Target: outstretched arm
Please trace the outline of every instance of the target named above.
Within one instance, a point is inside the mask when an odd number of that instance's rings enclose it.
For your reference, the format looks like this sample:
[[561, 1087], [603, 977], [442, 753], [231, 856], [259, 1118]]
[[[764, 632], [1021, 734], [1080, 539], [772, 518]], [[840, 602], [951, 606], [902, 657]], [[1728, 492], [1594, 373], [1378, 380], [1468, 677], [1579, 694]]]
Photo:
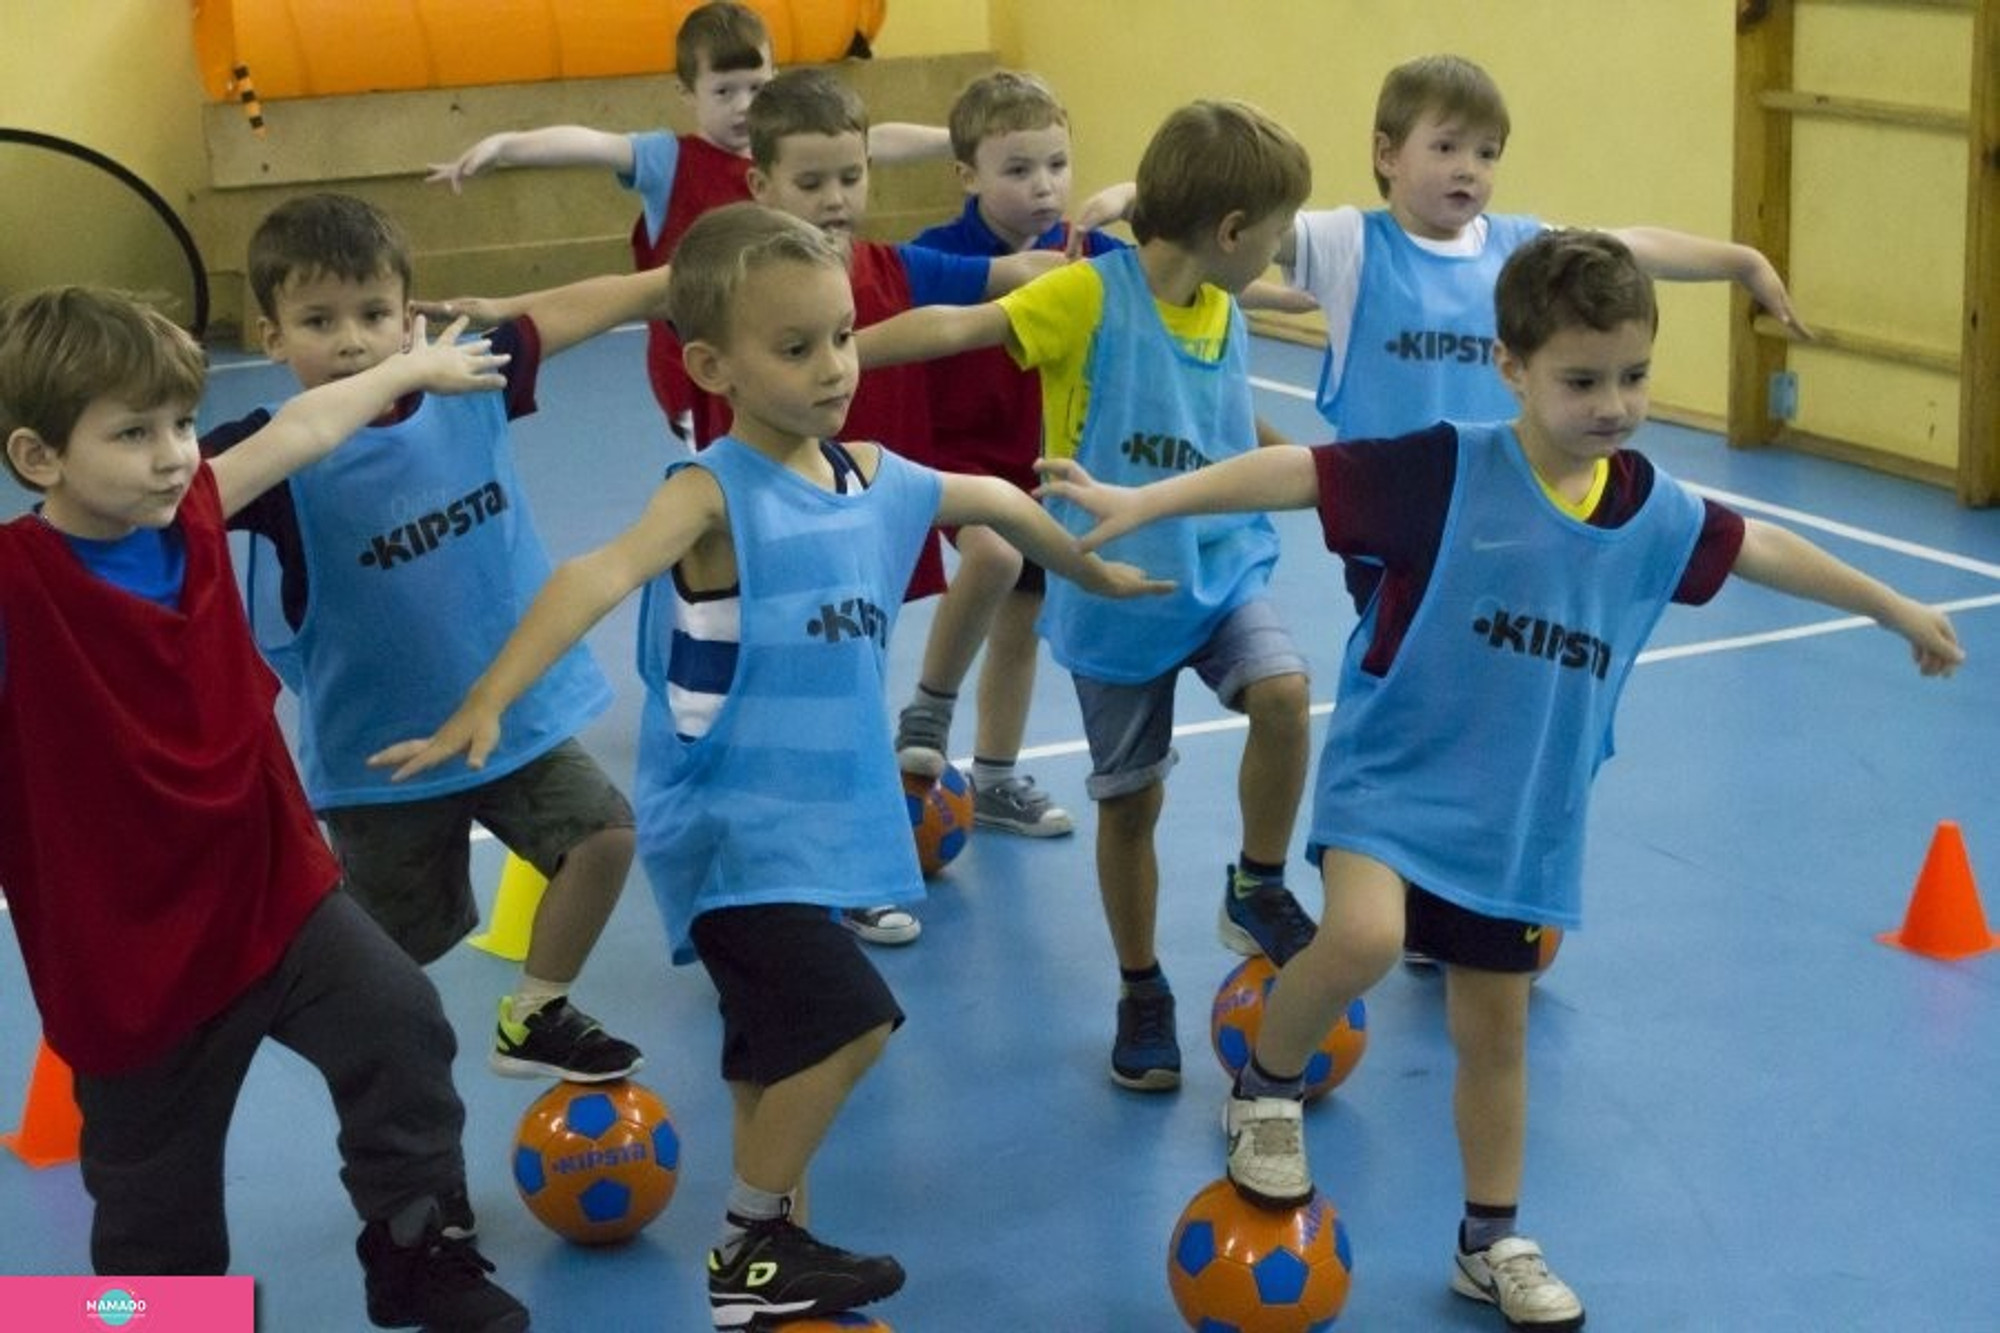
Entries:
[[707, 472], [688, 467], [661, 484], [638, 521], [605, 546], [563, 563], [551, 575], [491, 664], [473, 684], [457, 710], [432, 736], [394, 743], [368, 758], [371, 767], [394, 767], [391, 781], [402, 781], [463, 753], [470, 768], [479, 769], [499, 740], [502, 713], [627, 595], [678, 561], [704, 535], [724, 522], [721, 492]]
[[462, 191], [464, 180], [498, 166], [601, 166], [628, 175], [635, 165], [629, 137], [581, 126], [565, 125], [525, 131], [495, 133], [481, 139], [451, 162], [429, 164], [426, 183], [448, 183], [455, 194]]
[[1044, 459], [1035, 465], [1045, 479], [1037, 494], [1068, 499], [1102, 521], [1078, 541], [1082, 550], [1092, 551], [1120, 535], [1161, 519], [1190, 514], [1314, 508], [1319, 502], [1318, 476], [1310, 449], [1300, 445], [1273, 445], [1136, 489], [1098, 482], [1074, 459]]
[[1005, 346], [1012, 352], [1019, 352], [1006, 312], [995, 302], [969, 306], [932, 305], [916, 307], [856, 332], [856, 340], [862, 369], [936, 359], [984, 347]]
[[1163, 594], [1173, 590], [1173, 582], [1153, 579], [1135, 567], [1082, 552], [1072, 537], [1040, 506], [1014, 485], [998, 478], [946, 473], [936, 521], [945, 526], [986, 525], [994, 528], [1014, 546], [1045, 569], [1099, 595], [1121, 598]]
[[869, 156], [877, 163], [894, 164], [947, 158], [951, 151], [949, 132], [945, 127], [894, 122], [871, 125], [867, 138]]
[[505, 388], [501, 369], [510, 358], [492, 352], [487, 339], [458, 340], [467, 325], [463, 319], [448, 324], [433, 341], [427, 338], [426, 320], [419, 314], [412, 327], [409, 348], [356, 375], [333, 380], [302, 393], [285, 403], [262, 429], [210, 462], [226, 517], [296, 471], [321, 458], [411, 392], [454, 394]]
[[1792, 531], [1761, 520], [1746, 519], [1744, 539], [1732, 572], [1762, 585], [1872, 619], [1909, 641], [1913, 659], [1923, 675], [1950, 675], [1965, 659], [1949, 619], [1941, 612], [1916, 601], [1849, 566]]
[[438, 317], [463, 318], [485, 328], [526, 315], [537, 324], [543, 357], [551, 356], [620, 324], [665, 319], [670, 266], [631, 273], [603, 275], [560, 286], [506, 297], [456, 297], [445, 300], [414, 302], [417, 311]]
[[1671, 281], [1731, 280], [1744, 287], [1759, 305], [1803, 338], [1811, 336], [1793, 309], [1787, 288], [1768, 258], [1754, 247], [1711, 239], [1659, 227], [1641, 226], [1616, 229], [1610, 233], [1628, 246], [1641, 268], [1653, 277]]

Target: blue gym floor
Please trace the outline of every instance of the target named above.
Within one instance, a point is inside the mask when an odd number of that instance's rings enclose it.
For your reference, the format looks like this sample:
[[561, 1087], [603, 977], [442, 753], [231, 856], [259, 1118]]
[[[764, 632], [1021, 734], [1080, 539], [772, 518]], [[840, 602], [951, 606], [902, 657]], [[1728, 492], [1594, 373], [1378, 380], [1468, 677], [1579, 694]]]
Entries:
[[[1670, 470], [1756, 513], [1794, 524], [1844, 558], [1956, 613], [1972, 663], [1950, 682], [1920, 680], [1897, 639], [1815, 607], [1733, 583], [1710, 608], [1670, 610], [1625, 697], [1616, 760], [1599, 780], [1589, 860], [1589, 929], [1571, 936], [1533, 1004], [1530, 1169], [1522, 1219], [1605, 1331], [2000, 1329], [1991, 1238], [2000, 1221], [2000, 953], [1940, 964], [1876, 942], [1900, 921], [1936, 824], [1959, 820], [1995, 920], [2000, 920], [2000, 823], [1991, 788], [2000, 730], [1992, 678], [2000, 647], [2000, 512], [1964, 512], [1944, 492], [1797, 455], [1732, 452], [1711, 435], [1654, 425], [1639, 444]], [[911, 1275], [905, 1291], [875, 1310], [900, 1333], [1164, 1333], [1181, 1327], [1165, 1281], [1166, 1242], [1183, 1203], [1221, 1170], [1222, 1072], [1206, 1051], [1208, 997], [1233, 961], [1213, 936], [1214, 898], [1235, 843], [1234, 782], [1242, 728], [1189, 678], [1162, 839], [1161, 959], [1179, 987], [1187, 1082], [1176, 1096], [1128, 1094], [1105, 1076], [1116, 981], [1093, 882], [1086, 760], [1069, 683], [1045, 661], [1031, 720], [1027, 766], [1081, 821], [1078, 836], [1048, 843], [982, 835], [935, 886], [918, 943], [875, 954], [911, 1018], [837, 1124], [812, 1175], [814, 1227], [842, 1245], [897, 1253]], [[642, 1079], [670, 1103], [685, 1144], [679, 1191], [666, 1213], [626, 1246], [577, 1249], [542, 1228], [518, 1202], [507, 1169], [515, 1122], [541, 1086], [495, 1078], [483, 1064], [496, 1001], [515, 965], [463, 946], [431, 969], [459, 1029], [471, 1186], [486, 1252], [547, 1333], [706, 1328], [703, 1263], [728, 1181], [728, 1101], [716, 1073], [717, 1024], [705, 974], [667, 966], [655, 907], [637, 873], [578, 990], [578, 1001], [649, 1052]], [[1307, 1116], [1315, 1173], [1350, 1229], [1356, 1280], [1340, 1327], [1376, 1331], [1498, 1330], [1498, 1316], [1446, 1287], [1460, 1195], [1439, 980], [1398, 970], [1369, 997], [1370, 1048], [1354, 1077]], [[263, 1328], [291, 1333], [363, 1327], [354, 1220], [336, 1179], [333, 1117], [314, 1071], [274, 1046], [255, 1065], [233, 1130], [230, 1182], [236, 1270], [259, 1278]], [[542, 413], [518, 426], [519, 453], [544, 531], [559, 556], [592, 546], [630, 520], [672, 450], [644, 386], [638, 334], [624, 329], [559, 358], [545, 371]], [[35, 1171], [0, 1153], [0, 1272], [86, 1272], [89, 1207], [74, 1166]], [[1309, 514], [1286, 515], [1276, 597], [1312, 658], [1321, 720], [1352, 614]], [[583, 739], [620, 780], [630, 777], [640, 688], [631, 667], [634, 608], [624, 607], [594, 637], [620, 701]], [[1265, 342], [1256, 351], [1260, 410], [1296, 439], [1315, 440], [1314, 352]], [[0, 948], [0, 1125], [13, 1123], [39, 1032], [14, 950]], [[254, 362], [217, 368], [204, 422], [288, 393], [286, 373]], [[908, 691], [931, 615], [908, 607], [894, 640], [896, 695]], [[486, 894], [496, 887], [501, 854], [486, 841], [474, 863]], [[1301, 864], [1293, 882], [1316, 907], [1316, 882]], [[0, 515], [26, 502], [2, 490]]]

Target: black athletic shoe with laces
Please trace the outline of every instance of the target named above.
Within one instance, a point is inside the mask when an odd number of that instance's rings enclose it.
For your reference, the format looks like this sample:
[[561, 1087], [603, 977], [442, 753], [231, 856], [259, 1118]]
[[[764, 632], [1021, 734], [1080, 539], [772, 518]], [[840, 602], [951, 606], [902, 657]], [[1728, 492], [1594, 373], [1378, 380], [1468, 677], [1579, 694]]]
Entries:
[[554, 998], [519, 1022], [513, 1020], [511, 996], [501, 998], [494, 1048], [489, 1058], [489, 1068], [503, 1076], [521, 1078], [551, 1077], [571, 1082], [594, 1083], [626, 1078], [645, 1063], [635, 1045], [609, 1035], [600, 1024], [562, 997]]
[[1224, 895], [1217, 925], [1223, 946], [1245, 956], [1265, 955], [1278, 968], [1311, 943], [1317, 927], [1283, 883], [1262, 881], [1232, 865], [1226, 869]]
[[836, 1314], [885, 1298], [901, 1288], [906, 1277], [900, 1264], [892, 1257], [859, 1255], [822, 1243], [784, 1216], [754, 1223], [726, 1261], [713, 1249], [708, 1258], [708, 1283], [712, 1320], [716, 1329], [754, 1331], [778, 1327], [785, 1321]]
[[529, 1312], [518, 1300], [487, 1278], [494, 1268], [469, 1241], [446, 1240], [434, 1219], [431, 1231], [417, 1244], [405, 1247], [394, 1244], [385, 1221], [370, 1222], [355, 1244], [364, 1271], [367, 1315], [374, 1325], [385, 1328], [421, 1328], [439, 1333], [521, 1333], [529, 1327]]

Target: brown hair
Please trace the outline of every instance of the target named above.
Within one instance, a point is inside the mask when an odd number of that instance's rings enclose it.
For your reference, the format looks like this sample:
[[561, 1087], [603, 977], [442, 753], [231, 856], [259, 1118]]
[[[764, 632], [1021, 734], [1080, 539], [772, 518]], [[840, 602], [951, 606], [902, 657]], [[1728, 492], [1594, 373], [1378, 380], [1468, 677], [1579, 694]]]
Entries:
[[818, 228], [787, 213], [749, 202], [739, 202], [705, 212], [688, 228], [675, 249], [667, 297], [670, 323], [683, 342], [705, 341], [717, 345], [727, 340], [735, 301], [746, 278], [757, 269], [780, 261], [826, 266], [846, 274], [846, 261], [837, 244]]
[[249, 251], [249, 278], [261, 314], [275, 320], [277, 295], [286, 283], [297, 277], [323, 275], [354, 282], [367, 282], [388, 273], [400, 279], [407, 297], [413, 273], [410, 244], [402, 229], [380, 209], [353, 196], [318, 192], [290, 200], [268, 213], [253, 235]]
[[1047, 84], [1034, 74], [998, 69], [976, 78], [961, 91], [949, 112], [948, 127], [954, 159], [969, 166], [973, 165], [979, 145], [991, 136], [1022, 130], [1037, 130], [1068, 125], [1067, 113]]
[[[1390, 145], [1400, 147], [1424, 114], [1433, 113], [1441, 118], [1462, 120], [1475, 130], [1493, 130], [1504, 147], [1511, 130], [1510, 118], [1498, 86], [1481, 66], [1456, 55], [1439, 54], [1421, 57], [1394, 67], [1385, 78], [1376, 105], [1374, 133], [1387, 139]], [[1379, 171], [1374, 173], [1379, 192], [1386, 198], [1390, 184]]]
[[1629, 321], [1641, 321], [1657, 333], [1658, 315], [1653, 284], [1624, 243], [1606, 232], [1576, 229], [1544, 231], [1514, 252], [1506, 262], [1496, 282], [1495, 301], [1498, 339], [1514, 357], [1524, 362], [1561, 330], [1581, 327], [1607, 332]]
[[804, 67], [781, 72], [757, 91], [748, 111], [751, 157], [756, 166], [767, 171], [775, 165], [783, 139], [792, 135], [811, 134], [829, 136], [857, 133], [866, 138], [869, 126], [866, 110], [859, 96], [823, 68]]
[[1241, 212], [1254, 223], [1281, 209], [1296, 210], [1311, 192], [1311, 167], [1306, 151], [1288, 131], [1255, 107], [1239, 101], [1197, 101], [1174, 111], [1153, 135], [1137, 169], [1135, 202], [1131, 217], [1132, 232], [1142, 243], [1155, 238], [1182, 244], [1191, 243], [1233, 212]]
[[[205, 385], [205, 355], [191, 336], [161, 313], [124, 294], [76, 285], [20, 293], [0, 304], [0, 444], [22, 428], [32, 431], [58, 455], [65, 450], [77, 420], [95, 399], [113, 395], [135, 409], [148, 410], [170, 402], [195, 406]], [[16, 470], [10, 453], [7, 466], [22, 485], [37, 489]]]
[[754, 9], [733, 0], [712, 0], [690, 11], [675, 35], [675, 70], [682, 87], [692, 91], [705, 61], [708, 69], [717, 73], [760, 69], [771, 57], [771, 39], [763, 19]]

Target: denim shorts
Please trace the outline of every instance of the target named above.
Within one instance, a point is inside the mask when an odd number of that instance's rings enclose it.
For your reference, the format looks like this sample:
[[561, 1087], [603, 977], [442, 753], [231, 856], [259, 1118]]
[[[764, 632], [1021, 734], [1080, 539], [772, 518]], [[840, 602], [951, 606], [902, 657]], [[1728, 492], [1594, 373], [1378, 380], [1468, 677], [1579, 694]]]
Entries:
[[1093, 763], [1086, 790], [1092, 800], [1103, 800], [1141, 790], [1163, 780], [1178, 760], [1172, 746], [1175, 689], [1181, 669], [1191, 667], [1226, 707], [1240, 712], [1242, 691], [1256, 682], [1277, 676], [1308, 673], [1308, 664], [1268, 599], [1252, 599], [1226, 616], [1206, 642], [1181, 665], [1152, 680], [1136, 684], [1115, 684], [1072, 675]]

